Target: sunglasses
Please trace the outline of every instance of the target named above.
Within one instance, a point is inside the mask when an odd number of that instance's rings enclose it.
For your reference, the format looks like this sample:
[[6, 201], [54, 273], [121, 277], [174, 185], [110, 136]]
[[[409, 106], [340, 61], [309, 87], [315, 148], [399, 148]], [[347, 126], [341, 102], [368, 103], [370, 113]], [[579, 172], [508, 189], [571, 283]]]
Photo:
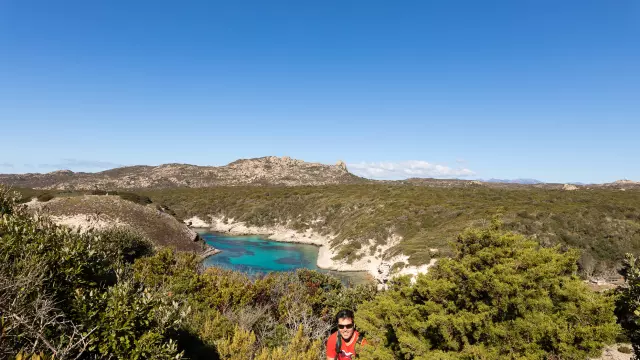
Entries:
[[341, 325], [343, 324], [338, 324], [338, 328], [341, 329], [345, 329], [343, 328], [349, 329], [353, 328], [354, 324], [352, 322], [351, 324], [347, 324]]

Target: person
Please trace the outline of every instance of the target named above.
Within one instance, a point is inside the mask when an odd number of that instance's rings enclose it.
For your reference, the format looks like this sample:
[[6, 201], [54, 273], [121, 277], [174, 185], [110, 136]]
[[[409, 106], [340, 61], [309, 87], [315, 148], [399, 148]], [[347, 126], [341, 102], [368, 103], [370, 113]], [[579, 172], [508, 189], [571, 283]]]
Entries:
[[347, 360], [356, 359], [356, 345], [365, 345], [366, 341], [363, 335], [358, 332], [355, 328], [354, 315], [353, 311], [349, 310], [341, 310], [336, 315], [335, 320], [337, 324], [338, 330], [330, 335], [326, 344], [326, 348], [327, 360]]

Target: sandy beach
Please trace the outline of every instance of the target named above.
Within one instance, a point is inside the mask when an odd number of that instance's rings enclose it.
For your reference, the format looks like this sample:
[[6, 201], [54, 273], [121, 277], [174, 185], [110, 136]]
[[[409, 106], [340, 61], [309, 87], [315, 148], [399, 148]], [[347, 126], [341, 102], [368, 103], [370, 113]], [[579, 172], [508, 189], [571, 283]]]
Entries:
[[[360, 259], [349, 264], [342, 260], [335, 260], [336, 252], [331, 246], [331, 241], [336, 236], [319, 234], [310, 228], [302, 232], [291, 229], [281, 225], [265, 227], [249, 226], [241, 222], [237, 222], [233, 219], [211, 216], [206, 221], [196, 216], [184, 221], [193, 228], [207, 228], [212, 231], [232, 235], [260, 235], [274, 241], [312, 244], [319, 247], [317, 266], [323, 269], [339, 271], [366, 271], [379, 282], [383, 282], [389, 275], [384, 271], [378, 270], [388, 268], [382, 263], [390, 265], [400, 262], [407, 264], [401, 271], [390, 276], [407, 275], [415, 276], [420, 273], [426, 273], [430, 267], [434, 265], [437, 260], [433, 259], [429, 263], [419, 266], [408, 266], [408, 256], [400, 254], [387, 259], [384, 255], [389, 249], [399, 243], [401, 239], [398, 235], [387, 239], [387, 244], [383, 246], [377, 245], [371, 240], [368, 245], [363, 246], [359, 251]], [[373, 246], [377, 246], [372, 256], [370, 251]]]

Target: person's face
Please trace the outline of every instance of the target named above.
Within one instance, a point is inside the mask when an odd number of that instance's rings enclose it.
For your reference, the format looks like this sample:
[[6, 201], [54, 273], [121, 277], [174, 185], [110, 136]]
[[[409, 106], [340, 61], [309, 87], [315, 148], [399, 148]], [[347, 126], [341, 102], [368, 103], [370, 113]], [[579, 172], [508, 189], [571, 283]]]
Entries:
[[349, 318], [341, 318], [339, 319], [338, 320], [338, 330], [343, 338], [345, 339], [349, 339], [353, 334], [354, 330], [354, 326], [353, 319]]

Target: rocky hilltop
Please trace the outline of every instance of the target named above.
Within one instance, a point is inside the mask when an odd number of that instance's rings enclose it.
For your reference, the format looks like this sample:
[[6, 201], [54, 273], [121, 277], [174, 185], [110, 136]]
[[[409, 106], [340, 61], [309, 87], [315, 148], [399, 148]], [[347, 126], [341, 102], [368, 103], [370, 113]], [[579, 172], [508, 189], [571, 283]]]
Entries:
[[187, 187], [198, 188], [216, 186], [271, 185], [293, 186], [343, 184], [363, 182], [368, 181], [350, 173], [344, 162], [339, 161], [334, 165], [307, 162], [287, 157], [268, 156], [259, 158], [237, 160], [225, 166], [200, 166], [184, 164], [166, 164], [158, 166], [133, 166], [117, 168], [96, 173], [77, 173], [67, 170], [57, 171], [44, 174], [12, 174], [0, 175], [0, 183], [18, 187], [41, 189], [76, 190], [97, 190]]
[[616, 189], [620, 190], [633, 189], [640, 189], [640, 183], [639, 181], [635, 181], [629, 180], [623, 179], [625, 180], [618, 180], [614, 182], [610, 183], [606, 183], [601, 185], [602, 187]]
[[531, 179], [503, 180], [490, 179], [486, 181], [475, 180], [425, 178], [411, 178], [403, 180], [374, 180], [362, 178], [350, 173], [344, 161], [339, 161], [334, 165], [307, 162], [289, 157], [268, 156], [257, 158], [236, 160], [224, 166], [201, 166], [175, 163], [156, 166], [143, 165], [122, 167], [95, 173], [75, 172], [68, 170], [60, 170], [44, 174], [39, 173], [17, 174], [0, 174], [0, 184], [23, 188], [46, 190], [103, 190], [126, 189], [160, 189], [186, 187], [191, 188], [203, 188], [221, 186], [308, 186], [368, 183], [433, 187], [441, 188], [478, 187], [506, 189], [515, 189], [534, 188], [552, 190], [589, 190], [593, 189], [630, 190], [640, 190], [640, 182], [624, 180], [601, 184], [578, 184], [546, 183]]

